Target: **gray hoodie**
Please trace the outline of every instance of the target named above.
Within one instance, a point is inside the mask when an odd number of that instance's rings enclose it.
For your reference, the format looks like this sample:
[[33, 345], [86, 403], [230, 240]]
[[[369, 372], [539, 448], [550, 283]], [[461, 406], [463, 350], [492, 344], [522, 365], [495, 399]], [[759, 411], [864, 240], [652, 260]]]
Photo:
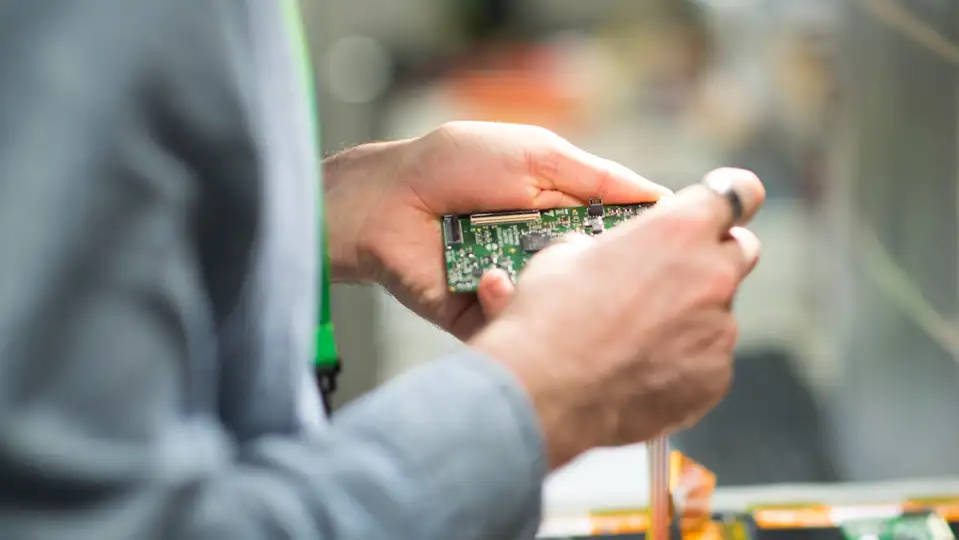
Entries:
[[359, 401], [326, 424], [309, 371], [316, 301], [318, 168], [305, 103], [277, 4], [267, 0], [0, 0], [0, 539], [139, 540], [348, 539], [457, 540], [532, 537], [538, 524], [544, 464], [541, 436], [528, 399], [511, 375], [491, 360], [469, 353], [440, 359]]

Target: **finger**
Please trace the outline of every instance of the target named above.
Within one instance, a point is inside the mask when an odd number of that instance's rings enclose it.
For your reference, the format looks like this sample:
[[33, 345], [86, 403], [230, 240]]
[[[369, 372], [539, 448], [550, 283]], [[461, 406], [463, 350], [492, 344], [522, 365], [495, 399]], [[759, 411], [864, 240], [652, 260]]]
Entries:
[[488, 270], [481, 278], [477, 292], [477, 296], [484, 315], [488, 319], [492, 319], [498, 317], [506, 308], [509, 304], [514, 293], [514, 286], [508, 274], [500, 268]]
[[[477, 292], [480, 307], [484, 317], [488, 320], [496, 317], [503, 313], [510, 303], [515, 293], [515, 286], [507, 273], [501, 269], [495, 268], [487, 271], [481, 278]], [[592, 238], [582, 233], [570, 233], [554, 240], [548, 248], [535, 258], [532, 264], [541, 263], [544, 258], [567, 257], [596, 243]]]
[[[550, 265], [557, 268], [563, 268], [572, 257], [576, 257], [579, 253], [596, 245], [596, 240], [588, 235], [581, 233], [569, 233], [553, 240], [548, 248], [542, 251], [532, 258], [527, 265], [527, 269], [532, 266], [544, 265]], [[522, 286], [522, 274], [520, 277], [520, 286]]]
[[729, 232], [727, 239], [722, 243], [722, 249], [727, 252], [729, 258], [734, 261], [740, 272], [740, 279], [743, 279], [749, 275], [755, 267], [759, 259], [761, 248], [761, 243], [757, 236], [749, 230], [741, 227], [733, 227]]
[[453, 314], [449, 319], [449, 324], [448, 328], [450, 333], [459, 339], [465, 341], [469, 339], [473, 336], [486, 325], [487, 319], [481, 307], [474, 297], [467, 295], [452, 295], [448, 303], [445, 307], [446, 311]]
[[569, 142], [557, 137], [552, 148], [545, 152], [532, 155], [531, 169], [538, 180], [545, 182], [542, 188], [554, 190], [567, 194], [578, 200], [587, 201], [591, 198], [599, 197], [607, 204], [619, 204], [641, 202], [652, 202], [672, 194], [670, 190], [643, 177], [621, 164], [597, 156], [579, 148]]
[[587, 248], [595, 244], [595, 239], [585, 234], [578, 232], [571, 232], [559, 237], [552, 242], [550, 246], [557, 245], [565, 245], [573, 249]]
[[722, 168], [710, 172], [701, 183], [686, 188], [677, 193], [673, 198], [663, 201], [664, 210], [691, 218], [692, 222], [699, 223], [724, 237], [731, 227], [747, 223], [758, 211], [765, 199], [765, 190], [760, 180], [752, 172], [740, 169]]

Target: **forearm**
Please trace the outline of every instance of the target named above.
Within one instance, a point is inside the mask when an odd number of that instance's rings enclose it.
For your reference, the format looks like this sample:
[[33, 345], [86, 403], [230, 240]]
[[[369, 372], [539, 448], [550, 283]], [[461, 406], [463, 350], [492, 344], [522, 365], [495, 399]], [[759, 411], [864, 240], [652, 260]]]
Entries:
[[403, 151], [409, 140], [372, 143], [356, 146], [325, 159], [323, 163], [324, 221], [326, 228], [327, 255], [332, 265], [332, 280], [339, 282], [374, 282], [377, 277], [377, 259], [372, 245], [377, 231], [372, 219], [376, 217], [376, 209], [388, 195], [403, 163]]
[[[524, 389], [534, 407], [542, 433], [546, 441], [547, 467], [551, 471], [563, 466], [595, 445], [604, 429], [614, 420], [610, 415], [610, 411], [604, 410], [588, 398], [588, 392], [585, 387], [582, 395], [571, 394], [568, 389], [586, 384], [582, 375], [556, 364], [553, 358], [544, 356], [535, 339], [531, 339], [527, 328], [508, 317], [501, 317], [470, 341], [471, 346], [480, 353], [496, 359], [514, 375]], [[549, 373], [550, 377], [543, 377], [542, 373]]]
[[397, 522], [378, 524], [371, 534], [347, 534], [334, 537], [445, 539], [532, 538], [540, 522], [541, 488], [547, 469], [537, 420], [526, 394], [511, 374], [496, 362], [469, 351], [444, 359], [403, 378], [353, 407], [338, 414], [334, 421], [334, 433], [349, 433], [356, 446], [380, 449], [390, 458], [390, 464], [400, 475], [376, 477], [383, 469], [374, 462], [362, 465], [346, 445], [342, 450], [371, 481], [355, 483], [367, 489], [365, 496], [347, 491], [340, 497], [357, 501], [383, 501], [383, 515]]
[[[49, 538], [97, 538], [107, 536], [168, 540], [367, 539], [475, 540], [532, 538], [539, 524], [540, 488], [545, 469], [535, 422], [521, 392], [496, 365], [480, 358], [450, 358], [400, 380], [341, 413], [331, 429], [299, 439], [281, 437], [262, 439], [240, 448], [231, 448], [211, 424], [169, 425], [155, 432], [155, 440], [116, 442], [80, 428], [87, 423], [68, 410], [44, 414], [45, 422], [35, 424], [29, 416], [0, 425], [8, 449], [0, 454], [0, 497], [25, 510], [0, 524], [0, 536], [12, 539], [34, 534]], [[22, 455], [17, 449], [30, 448], [39, 440], [49, 444]]]

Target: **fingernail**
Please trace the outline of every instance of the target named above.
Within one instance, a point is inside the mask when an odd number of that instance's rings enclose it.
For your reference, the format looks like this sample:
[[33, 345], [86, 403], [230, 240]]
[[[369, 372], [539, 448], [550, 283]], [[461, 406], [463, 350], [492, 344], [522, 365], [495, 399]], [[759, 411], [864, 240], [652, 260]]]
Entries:
[[743, 219], [747, 221], [753, 216], [762, 204], [765, 198], [765, 191], [761, 181], [753, 172], [747, 170], [727, 167], [713, 170], [704, 177], [703, 182], [716, 192], [723, 193], [732, 190], [738, 200]]

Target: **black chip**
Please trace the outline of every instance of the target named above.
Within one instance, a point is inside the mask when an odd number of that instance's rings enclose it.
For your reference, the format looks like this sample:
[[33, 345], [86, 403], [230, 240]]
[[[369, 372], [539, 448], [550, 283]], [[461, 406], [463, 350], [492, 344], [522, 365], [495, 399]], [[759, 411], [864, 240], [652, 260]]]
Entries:
[[600, 200], [596, 199], [590, 199], [587, 212], [589, 218], [600, 218], [604, 216], [604, 205]]
[[530, 232], [520, 238], [520, 245], [522, 250], [526, 252], [537, 252], [546, 248], [550, 243], [550, 237], [548, 233], [538, 231]]
[[483, 268], [478, 267], [473, 269], [472, 273], [473, 277], [477, 278], [481, 278], [482, 277], [484, 272]]

